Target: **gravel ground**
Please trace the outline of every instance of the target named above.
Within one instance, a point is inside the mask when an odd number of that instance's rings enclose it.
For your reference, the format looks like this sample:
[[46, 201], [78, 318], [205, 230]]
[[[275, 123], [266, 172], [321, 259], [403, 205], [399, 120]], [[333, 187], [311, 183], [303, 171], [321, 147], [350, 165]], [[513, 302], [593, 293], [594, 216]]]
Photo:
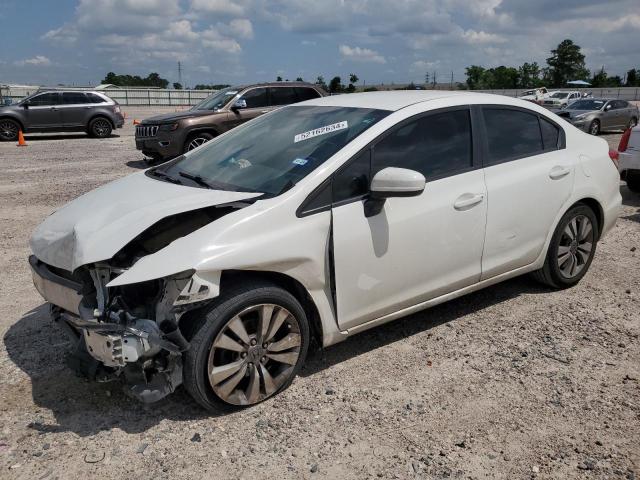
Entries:
[[[146, 407], [125, 397], [116, 384], [92, 384], [76, 377], [65, 366], [66, 336], [49, 322], [44, 304], [32, 285], [26, 262], [30, 232], [43, 218], [64, 203], [93, 188], [145, 166], [134, 146], [131, 119], [150, 115], [149, 111], [129, 109], [127, 126], [110, 139], [96, 140], [80, 135], [28, 135], [26, 149], [0, 143], [0, 249], [0, 477], [34, 479], [115, 477], [130, 478], [385, 478], [635, 478], [640, 472], [640, 314], [640, 198], [621, 186], [625, 204], [616, 228], [600, 243], [591, 270], [578, 287], [560, 292], [548, 291], [525, 277], [513, 280], [356, 336], [323, 352], [312, 353], [301, 376], [285, 393], [253, 408], [218, 417], [206, 415], [182, 390], [156, 405]], [[620, 134], [604, 135], [616, 147]]]

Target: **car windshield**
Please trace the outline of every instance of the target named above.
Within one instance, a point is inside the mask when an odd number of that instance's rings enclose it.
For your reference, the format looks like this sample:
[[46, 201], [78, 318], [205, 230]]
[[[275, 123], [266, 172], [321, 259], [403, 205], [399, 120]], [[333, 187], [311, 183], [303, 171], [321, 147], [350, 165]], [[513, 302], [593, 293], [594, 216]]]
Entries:
[[322, 106], [288, 106], [258, 118], [225, 134], [182, 157], [159, 168], [161, 172], [173, 179], [188, 178], [217, 189], [227, 190], [259, 192], [274, 196], [286, 191], [311, 172], [364, 131], [388, 115], [389, 111], [372, 109]]
[[566, 92], [557, 92], [550, 96], [553, 98], [557, 98], [560, 99], [565, 98], [570, 94]]
[[239, 91], [239, 89], [233, 87], [229, 87], [219, 91], [215, 93], [208, 97], [198, 104], [193, 107], [192, 106], [192, 110], [210, 110], [214, 111], [219, 109], [225, 106]]
[[571, 103], [570, 108], [572, 110], [599, 110], [603, 107], [606, 102], [603, 100], [578, 100], [575, 102]]

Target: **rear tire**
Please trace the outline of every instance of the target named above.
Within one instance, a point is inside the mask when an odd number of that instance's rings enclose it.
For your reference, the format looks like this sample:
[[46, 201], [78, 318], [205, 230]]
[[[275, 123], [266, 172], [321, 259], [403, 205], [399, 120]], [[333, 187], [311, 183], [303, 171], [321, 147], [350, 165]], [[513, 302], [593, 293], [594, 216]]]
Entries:
[[187, 152], [192, 150], [209, 141], [214, 138], [214, 135], [206, 132], [197, 132], [190, 135], [185, 142], [183, 149], [183, 153], [187, 153]]
[[627, 186], [632, 192], [636, 193], [640, 193], [640, 171], [636, 170], [627, 170], [625, 181], [626, 179]]
[[0, 120], [0, 141], [16, 141], [18, 138], [18, 133], [21, 129], [21, 126], [16, 121], [6, 118]]
[[98, 138], [106, 138], [110, 136], [113, 128], [110, 121], [104, 117], [96, 117], [89, 122], [88, 129], [88, 133], [91, 137]]
[[583, 204], [577, 204], [568, 211], [563, 216], [557, 226], [550, 243], [543, 268], [533, 273], [534, 278], [545, 285], [558, 289], [568, 288], [577, 284], [587, 272], [595, 254], [599, 231], [598, 221], [593, 211], [587, 206]]
[[595, 136], [599, 135], [600, 131], [600, 124], [599, 120], [593, 120], [590, 125], [589, 128], [589, 132], [590, 134]]
[[[190, 395], [204, 408], [213, 412], [226, 411], [259, 403], [279, 393], [289, 386], [301, 368], [307, 353], [310, 337], [309, 325], [304, 309], [292, 294], [268, 282], [262, 281], [250, 281], [231, 287], [211, 305], [193, 313], [194, 317], [185, 330], [186, 335], [190, 340], [190, 347], [184, 356], [183, 384]], [[267, 318], [267, 334], [260, 334], [262, 318]], [[283, 349], [284, 342], [292, 338], [293, 344]], [[277, 357], [285, 355], [287, 362], [272, 358], [273, 354]], [[255, 379], [257, 383], [256, 392], [252, 394], [252, 383]], [[263, 306], [276, 306], [266, 314]], [[283, 311], [282, 323], [275, 321]]]

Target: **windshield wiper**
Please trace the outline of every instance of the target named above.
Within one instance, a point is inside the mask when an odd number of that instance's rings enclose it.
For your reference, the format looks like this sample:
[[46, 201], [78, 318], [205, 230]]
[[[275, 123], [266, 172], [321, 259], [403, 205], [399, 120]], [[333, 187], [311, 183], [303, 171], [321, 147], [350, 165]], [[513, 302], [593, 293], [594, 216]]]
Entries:
[[178, 174], [182, 177], [189, 179], [200, 185], [210, 189], [215, 189], [215, 187], [202, 178], [200, 175], [194, 175], [184, 171], [179, 171]]
[[175, 178], [160, 170], [154, 169], [152, 169], [148, 171], [148, 173], [154, 176], [159, 177], [171, 183], [178, 184], [182, 184], [182, 183], [179, 179]]

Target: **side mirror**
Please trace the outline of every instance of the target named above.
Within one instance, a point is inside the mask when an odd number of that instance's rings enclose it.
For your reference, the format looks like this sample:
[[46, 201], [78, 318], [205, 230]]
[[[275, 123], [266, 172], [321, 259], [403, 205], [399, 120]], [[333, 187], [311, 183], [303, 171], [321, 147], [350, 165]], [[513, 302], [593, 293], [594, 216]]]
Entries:
[[242, 99], [240, 99], [236, 101], [231, 108], [234, 112], [240, 109], [244, 109], [248, 107], [247, 106], [246, 100]]
[[368, 217], [379, 214], [387, 198], [398, 197], [410, 197], [420, 195], [424, 190], [426, 183], [425, 177], [420, 173], [416, 171], [408, 169], [392, 167], [388, 167], [379, 171], [372, 179], [370, 189], [370, 197], [365, 203], [365, 215]]
[[611, 110], [612, 106], [611, 104], [608, 104], [606, 105], [604, 110], [607, 111]]
[[27, 101], [28, 102], [24, 102], [22, 105], [22, 106], [24, 109], [28, 109], [29, 107], [29, 102]]

